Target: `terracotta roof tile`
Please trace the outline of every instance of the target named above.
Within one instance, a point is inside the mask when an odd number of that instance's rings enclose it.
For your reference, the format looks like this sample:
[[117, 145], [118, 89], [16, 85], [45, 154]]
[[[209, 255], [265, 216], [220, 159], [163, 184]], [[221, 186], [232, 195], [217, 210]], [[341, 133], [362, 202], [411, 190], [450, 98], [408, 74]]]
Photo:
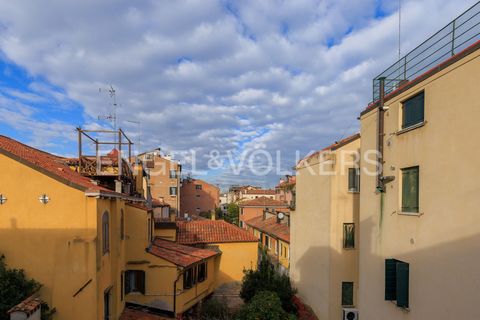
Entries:
[[32, 314], [38, 309], [39, 309], [42, 303], [41, 299], [35, 296], [30, 296], [12, 308], [7, 312], [9, 314], [15, 312], [22, 312], [26, 314], [27, 316]]
[[271, 195], [275, 195], [275, 190], [266, 189], [268, 190], [262, 189], [253, 189], [251, 190], [245, 190], [245, 194], [256, 194]]
[[255, 199], [243, 201], [238, 204], [242, 207], [251, 206], [272, 207], [281, 207], [286, 208], [289, 206], [284, 202], [280, 201], [269, 198], [263, 196]]
[[128, 202], [124, 204], [126, 205], [137, 208], [143, 210], [148, 211], [152, 211], [144, 204], [146, 203], [138, 202]]
[[203, 249], [187, 246], [170, 241], [156, 238], [147, 250], [150, 253], [156, 256], [182, 267], [187, 267], [193, 264], [200, 262], [205, 259], [218, 255], [220, 253], [211, 250]]
[[245, 222], [247, 225], [280, 239], [289, 243], [290, 241], [290, 230], [287, 224], [283, 223], [278, 223], [276, 217], [272, 217], [264, 220], [262, 215], [261, 217], [256, 217]]
[[92, 191], [90, 192], [100, 191], [108, 193], [116, 194], [116, 193], [106, 188], [97, 185], [91, 180], [72, 170], [67, 164], [67, 159], [39, 150], [21, 143], [5, 136], [0, 135], [0, 153], [12, 158], [27, 165], [45, 173], [51, 177], [56, 179], [64, 183], [81, 189], [85, 191]]
[[186, 244], [203, 244], [237, 242], [257, 242], [258, 240], [250, 233], [236, 226], [222, 220], [218, 220], [214, 221], [210, 220], [200, 221], [193, 221], [177, 222], [178, 229], [177, 238], [179, 243]]

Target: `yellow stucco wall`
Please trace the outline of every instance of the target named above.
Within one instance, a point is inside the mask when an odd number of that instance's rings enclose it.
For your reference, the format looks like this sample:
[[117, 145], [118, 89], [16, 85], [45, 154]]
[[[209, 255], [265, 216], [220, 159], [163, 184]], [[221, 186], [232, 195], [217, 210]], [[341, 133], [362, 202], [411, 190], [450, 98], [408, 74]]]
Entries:
[[[380, 195], [375, 193], [375, 177], [367, 175], [364, 170], [374, 170], [373, 164], [364, 162], [361, 179], [360, 299], [359, 306], [361, 319], [468, 319], [479, 318], [475, 307], [478, 303], [480, 280], [478, 269], [480, 258], [480, 217], [478, 210], [480, 203], [478, 179], [478, 160], [480, 145], [478, 120], [480, 116], [480, 93], [478, 86], [480, 71], [480, 51], [477, 51], [387, 102], [389, 109], [385, 115], [385, 175], [395, 175], [395, 180], [387, 185], [383, 209], [380, 211]], [[410, 263], [410, 308], [408, 312], [399, 308], [393, 303], [384, 300], [384, 262], [386, 258], [394, 258]], [[400, 215], [401, 201], [401, 168], [417, 165], [420, 169], [420, 183], [419, 196], [420, 216]], [[423, 127], [398, 135], [394, 133], [401, 128], [401, 101], [421, 91], [425, 91], [425, 123]], [[361, 117], [362, 153], [376, 148], [376, 110]]]
[[320, 319], [341, 319], [342, 309], [341, 300], [342, 282], [354, 282], [354, 303], [357, 297], [356, 291], [358, 287], [358, 249], [343, 249], [343, 223], [356, 223], [358, 231], [359, 195], [348, 191], [348, 169], [355, 166], [354, 152], [358, 152], [360, 145], [360, 138], [332, 152], [334, 156], [320, 157], [316, 156], [309, 160], [308, 165], [297, 168], [296, 197], [296, 208], [295, 213], [291, 215], [291, 237], [290, 276], [298, 290], [298, 294], [309, 304]]
[[[96, 319], [103, 311], [103, 302], [97, 297], [104, 287], [112, 284], [110, 276], [115, 270], [109, 267], [110, 259], [100, 259], [97, 228], [100, 213], [97, 209], [97, 199], [85, 197], [84, 192], [68, 186], [0, 153], [0, 167], [2, 171], [2, 177], [0, 181], [0, 192], [8, 198], [7, 202], [0, 206], [0, 252], [6, 255], [8, 266], [25, 269], [27, 276], [33, 278], [42, 283], [41, 296], [49, 305], [57, 310], [54, 319]], [[51, 200], [45, 205], [39, 202], [38, 197], [42, 194], [47, 194]], [[90, 279], [91, 283], [75, 297], [72, 296]], [[123, 307], [117, 300], [114, 315], [119, 316], [118, 310]], [[121, 254], [114, 246], [115, 260], [121, 260]], [[102, 265], [97, 268], [97, 261], [101, 261]], [[104, 203], [104, 208], [113, 209]], [[111, 244], [115, 243], [111, 235]]]
[[218, 246], [222, 253], [219, 264], [219, 273], [216, 282], [216, 287], [229, 282], [241, 281], [244, 275], [243, 270], [256, 269], [258, 256], [258, 244], [255, 242], [240, 242], [236, 243], [224, 243], [212, 244]]

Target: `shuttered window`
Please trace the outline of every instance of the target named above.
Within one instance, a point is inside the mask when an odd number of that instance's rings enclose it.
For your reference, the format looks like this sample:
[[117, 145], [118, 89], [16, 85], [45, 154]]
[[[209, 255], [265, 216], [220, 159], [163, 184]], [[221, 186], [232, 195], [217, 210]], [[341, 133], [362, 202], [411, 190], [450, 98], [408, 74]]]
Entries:
[[352, 282], [342, 282], [342, 306], [352, 306], [354, 305], [353, 300], [354, 283]]
[[102, 251], [104, 255], [110, 251], [109, 240], [109, 214], [108, 212], [104, 212], [104, 214], [102, 216]]
[[169, 194], [172, 196], [176, 196], [177, 194], [177, 187], [170, 187], [169, 190]]
[[348, 190], [351, 192], [358, 192], [360, 187], [359, 183], [360, 177], [360, 172], [358, 168], [349, 168], [348, 171]]
[[403, 119], [402, 128], [407, 128], [416, 124], [420, 123], [424, 121], [424, 92], [423, 92], [403, 102]]
[[406, 212], [419, 213], [419, 166], [403, 169], [402, 170], [402, 211]]
[[132, 293], [140, 293], [145, 294], [145, 272], [140, 270], [129, 270], [125, 272], [125, 294]]
[[394, 259], [385, 259], [385, 300], [390, 301], [396, 301], [397, 307], [408, 308], [409, 306], [409, 264], [405, 262]]
[[346, 249], [351, 249], [355, 248], [355, 224], [353, 223], [344, 223], [343, 226], [343, 247]]
[[198, 267], [198, 281], [199, 283], [205, 281], [207, 277], [207, 264], [206, 262], [201, 264]]

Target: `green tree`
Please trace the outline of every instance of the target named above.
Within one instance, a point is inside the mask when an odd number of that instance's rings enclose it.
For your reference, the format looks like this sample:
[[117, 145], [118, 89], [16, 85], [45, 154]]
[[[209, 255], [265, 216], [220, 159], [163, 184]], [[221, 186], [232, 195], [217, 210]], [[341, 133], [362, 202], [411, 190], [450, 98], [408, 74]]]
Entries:
[[221, 208], [220, 207], [216, 207], [218, 208], [215, 208], [215, 215], [216, 219], [222, 219], [223, 217], [223, 213]]
[[5, 262], [5, 256], [1, 255], [0, 258], [0, 320], [7, 320], [10, 318], [7, 314], [8, 310], [24, 300], [36, 292], [42, 286], [34, 280], [28, 280], [25, 275], [24, 271], [21, 269], [9, 269]]
[[296, 317], [287, 313], [286, 311], [282, 309], [282, 305], [279, 297], [275, 292], [267, 291], [261, 291], [256, 294], [248, 304], [244, 305], [237, 315], [236, 320], [285, 320], [296, 319]]
[[260, 291], [271, 291], [276, 293], [280, 299], [283, 309], [289, 313], [293, 313], [296, 311], [292, 299], [296, 292], [292, 286], [289, 278], [287, 275], [278, 273], [265, 252], [263, 252], [259, 266], [257, 270], [250, 270], [246, 271], [242, 282], [242, 286], [240, 294], [242, 299], [247, 303], [251, 301], [256, 294]]
[[226, 221], [236, 225], [239, 225], [239, 208], [238, 204], [234, 203], [230, 203], [227, 208], [227, 214], [225, 218]]

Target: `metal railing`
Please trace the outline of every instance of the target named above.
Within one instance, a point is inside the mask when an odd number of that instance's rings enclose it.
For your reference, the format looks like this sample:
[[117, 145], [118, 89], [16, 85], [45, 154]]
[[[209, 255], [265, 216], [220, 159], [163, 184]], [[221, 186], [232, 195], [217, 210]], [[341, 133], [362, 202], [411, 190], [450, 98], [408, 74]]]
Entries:
[[414, 79], [430, 69], [443, 62], [474, 43], [480, 40], [480, 0], [470, 8], [414, 49], [373, 79], [373, 103], [379, 100], [380, 96], [380, 78], [385, 78], [385, 96], [395, 90], [406, 81]]

